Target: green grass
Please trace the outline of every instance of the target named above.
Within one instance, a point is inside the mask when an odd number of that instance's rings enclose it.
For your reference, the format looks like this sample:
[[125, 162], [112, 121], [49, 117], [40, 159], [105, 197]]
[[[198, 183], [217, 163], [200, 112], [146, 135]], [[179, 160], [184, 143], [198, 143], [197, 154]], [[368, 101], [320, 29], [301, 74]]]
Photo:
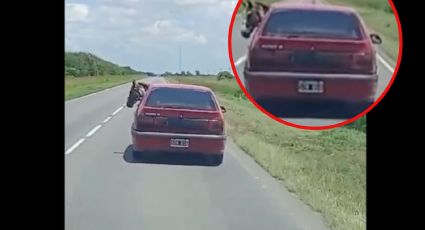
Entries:
[[364, 120], [357, 122], [350, 127], [345, 127], [324, 131], [309, 131], [292, 128], [276, 122], [261, 112], [243, 96], [235, 80], [226, 80], [218, 81], [214, 78], [192, 77], [169, 77], [168, 81], [207, 86], [214, 90], [218, 97], [221, 104], [227, 108], [225, 115], [227, 131], [237, 145], [251, 156], [274, 177], [283, 181], [287, 188], [295, 193], [315, 210], [321, 212], [329, 226], [335, 230], [354, 230], [365, 229], [366, 167], [366, 136], [363, 128]]
[[129, 82], [135, 79], [141, 79], [143, 76], [131, 75], [119, 75], [115, 76], [97, 76], [83, 77], [79, 77], [65, 76], [65, 101], [99, 91], [108, 88]]

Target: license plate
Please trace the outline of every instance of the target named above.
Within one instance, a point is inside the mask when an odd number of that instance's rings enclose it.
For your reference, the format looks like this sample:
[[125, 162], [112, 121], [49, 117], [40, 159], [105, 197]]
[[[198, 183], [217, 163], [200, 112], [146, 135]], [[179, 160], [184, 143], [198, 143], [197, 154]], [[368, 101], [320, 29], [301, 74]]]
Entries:
[[170, 147], [183, 148], [188, 148], [189, 146], [189, 139], [173, 139], [173, 137], [170, 141]]
[[324, 91], [324, 82], [322, 81], [306, 80], [302, 80], [304, 81], [298, 81], [298, 92], [301, 93], [323, 93]]

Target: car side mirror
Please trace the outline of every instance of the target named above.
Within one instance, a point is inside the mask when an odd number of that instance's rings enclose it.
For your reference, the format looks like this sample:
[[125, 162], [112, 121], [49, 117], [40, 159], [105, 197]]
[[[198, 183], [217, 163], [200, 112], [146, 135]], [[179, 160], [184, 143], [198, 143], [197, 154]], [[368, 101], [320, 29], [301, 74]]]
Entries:
[[371, 38], [373, 44], [382, 44], [382, 40], [380, 36], [376, 34], [370, 34], [370, 38]]
[[227, 111], [225, 107], [224, 106], [220, 106], [221, 111], [224, 113]]

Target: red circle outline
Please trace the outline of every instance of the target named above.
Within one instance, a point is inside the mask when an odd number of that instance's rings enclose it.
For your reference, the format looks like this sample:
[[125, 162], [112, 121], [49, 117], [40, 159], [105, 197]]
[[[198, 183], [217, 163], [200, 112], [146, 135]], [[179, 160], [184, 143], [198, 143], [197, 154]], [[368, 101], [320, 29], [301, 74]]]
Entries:
[[357, 120], [368, 113], [372, 109], [380, 102], [387, 93], [392, 85], [398, 72], [399, 66], [401, 62], [403, 44], [402, 29], [398, 13], [392, 1], [393, 0], [388, 0], [391, 7], [396, 18], [398, 28], [399, 36], [399, 50], [397, 62], [395, 69], [389, 84], [387, 86], [384, 91], [376, 101], [361, 113], [354, 117], [346, 120], [342, 122], [331, 125], [323, 126], [305, 126], [292, 123], [279, 118], [275, 116], [267, 111], [262, 107], [251, 97], [242, 83], [236, 69], [232, 53], [232, 35], [235, 18], [238, 10], [243, 0], [239, 0], [233, 12], [229, 27], [228, 34], [228, 52], [232, 70], [240, 87], [249, 100], [261, 111], [268, 116], [273, 119], [280, 123], [293, 127], [301, 129], [310, 130], [323, 130], [335, 128], [343, 126], [351, 123]]

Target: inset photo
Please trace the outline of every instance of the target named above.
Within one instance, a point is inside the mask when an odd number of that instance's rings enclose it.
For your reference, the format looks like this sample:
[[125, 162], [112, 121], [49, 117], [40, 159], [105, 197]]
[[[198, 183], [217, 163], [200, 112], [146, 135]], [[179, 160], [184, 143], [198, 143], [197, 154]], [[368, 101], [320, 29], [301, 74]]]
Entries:
[[395, 78], [401, 58], [402, 50], [402, 32], [396, 9], [390, 0], [296, 0], [274, 1], [270, 0], [256, 1], [241, 0], [237, 5], [229, 29], [229, 54], [232, 68], [240, 86], [250, 100], [263, 112], [282, 123], [304, 129], [325, 129], [337, 127], [350, 123], [363, 116], [377, 105], [389, 90]]

